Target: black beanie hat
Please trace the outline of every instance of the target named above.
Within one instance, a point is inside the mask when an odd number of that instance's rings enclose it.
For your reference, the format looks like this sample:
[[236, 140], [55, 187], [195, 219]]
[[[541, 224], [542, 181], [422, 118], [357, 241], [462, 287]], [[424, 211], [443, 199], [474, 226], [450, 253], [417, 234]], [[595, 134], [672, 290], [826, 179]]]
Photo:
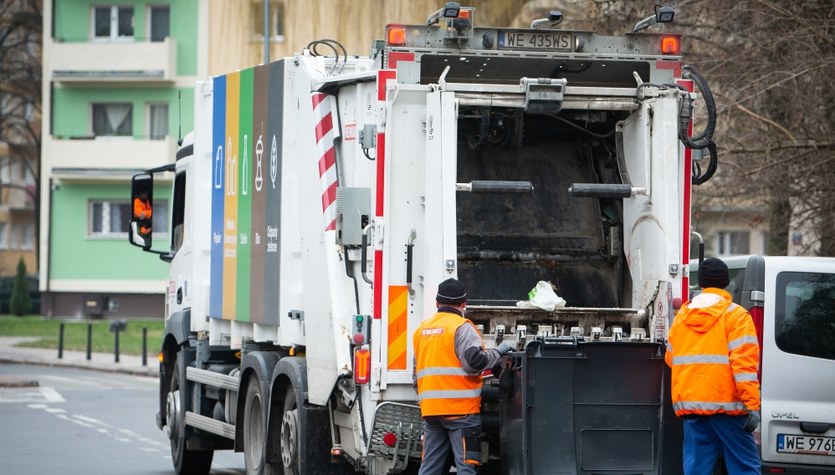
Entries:
[[698, 273], [698, 283], [699, 287], [704, 288], [713, 287], [723, 289], [727, 287], [730, 281], [728, 267], [722, 260], [714, 257], [706, 259], [699, 264]]
[[441, 283], [438, 288], [436, 299], [438, 303], [455, 305], [459, 305], [465, 302], [467, 295], [465, 286], [459, 281], [453, 278], [449, 278]]

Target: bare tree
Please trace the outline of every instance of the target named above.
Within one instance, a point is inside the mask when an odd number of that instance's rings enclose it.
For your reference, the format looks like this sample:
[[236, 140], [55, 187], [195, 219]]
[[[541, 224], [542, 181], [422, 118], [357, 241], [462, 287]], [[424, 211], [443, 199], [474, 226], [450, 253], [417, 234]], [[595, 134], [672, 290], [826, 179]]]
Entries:
[[5, 150], [9, 161], [20, 163], [35, 179], [35, 187], [27, 188], [13, 182], [4, 186], [19, 187], [27, 192], [35, 204], [35, 252], [37, 257], [39, 229], [39, 200], [38, 183], [41, 142], [40, 122], [42, 71], [41, 55], [42, 37], [42, 0], [7, 0], [0, 3], [0, 144]]
[[[718, 121], [714, 139], [719, 149], [719, 169], [714, 179], [694, 191], [695, 211], [701, 206], [750, 207], [754, 205], [764, 210], [769, 226], [768, 253], [778, 255], [787, 253], [790, 228], [803, 231], [803, 252], [835, 256], [835, 145], [833, 126], [835, 122], [835, 0], [684, 0], [676, 3], [675, 24], [664, 28], [683, 34], [686, 60], [698, 68], [708, 80], [716, 100]], [[623, 31], [623, 18], [639, 18], [652, 12], [652, 3], [617, 0], [595, 0], [593, 4], [599, 13], [594, 28], [616, 33]]]

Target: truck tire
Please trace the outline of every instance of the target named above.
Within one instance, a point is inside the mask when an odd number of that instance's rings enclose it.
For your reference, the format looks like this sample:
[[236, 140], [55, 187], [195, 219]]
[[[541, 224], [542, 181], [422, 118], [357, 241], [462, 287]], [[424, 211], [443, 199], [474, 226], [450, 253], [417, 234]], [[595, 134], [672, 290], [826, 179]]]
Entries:
[[261, 385], [257, 377], [251, 377], [247, 385], [246, 396], [244, 410], [244, 455], [246, 475], [278, 475], [275, 466], [266, 462], [266, 428], [265, 399], [262, 393]]
[[288, 387], [284, 396], [280, 433], [281, 458], [284, 469], [284, 475], [300, 475], [300, 437], [301, 431], [299, 415], [299, 409], [297, 405], [294, 388], [291, 383]]
[[177, 474], [185, 474], [204, 475], [210, 472], [214, 452], [210, 450], [189, 450], [186, 446], [185, 410], [181, 402], [186, 395], [181, 395], [180, 366], [179, 353], [178, 358], [173, 368], [166, 405], [166, 419], [173, 463]]

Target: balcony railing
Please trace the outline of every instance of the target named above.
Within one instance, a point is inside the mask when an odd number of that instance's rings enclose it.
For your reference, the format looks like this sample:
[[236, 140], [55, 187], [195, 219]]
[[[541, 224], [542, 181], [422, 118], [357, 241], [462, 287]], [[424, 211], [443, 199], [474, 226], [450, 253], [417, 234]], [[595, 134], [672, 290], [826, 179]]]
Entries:
[[177, 61], [176, 40], [168, 36], [163, 42], [107, 41], [69, 42], [48, 42], [45, 52], [46, 60], [44, 64], [51, 79], [60, 82], [111, 82], [115, 81], [136, 82], [173, 82], [177, 74], [176, 67]]
[[59, 139], [45, 140], [43, 146], [44, 160], [53, 170], [60, 169], [62, 174], [72, 175], [74, 170], [85, 175], [96, 170], [105, 172], [109, 170], [143, 169], [174, 161], [177, 144], [177, 137], [169, 136], [162, 140], [136, 139], [132, 137], [104, 137], [85, 139]]

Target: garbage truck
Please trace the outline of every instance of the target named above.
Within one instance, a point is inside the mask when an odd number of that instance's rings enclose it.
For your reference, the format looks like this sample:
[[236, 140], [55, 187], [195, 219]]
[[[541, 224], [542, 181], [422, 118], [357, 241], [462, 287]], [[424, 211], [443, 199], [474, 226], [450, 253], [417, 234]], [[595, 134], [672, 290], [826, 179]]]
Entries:
[[[468, 286], [467, 317], [475, 323], [487, 348], [509, 340], [516, 348], [482, 376], [482, 471], [518, 474], [679, 473], [681, 433], [669, 408], [668, 377], [663, 360], [664, 339], [676, 306], [687, 296], [691, 189], [715, 172], [714, 109], [707, 84], [695, 69], [683, 64], [680, 35], [661, 32], [676, 12], [664, 6], [619, 37], [558, 28], [563, 15], [555, 11], [526, 28], [478, 27], [474, 9], [450, 1], [420, 24], [390, 24], [367, 56], [351, 56], [334, 40], [315, 41], [294, 56], [196, 82], [193, 131], [185, 135], [175, 156], [132, 177], [132, 197], [153, 199], [154, 187], [170, 186], [170, 233], [158, 236], [140, 215], [132, 217], [128, 240], [169, 263], [165, 330], [161, 345], [158, 426], [167, 432], [176, 473], [208, 473], [216, 449], [243, 452], [247, 474], [416, 473], [420, 463], [422, 423], [414, 385], [412, 332], [434, 312], [437, 284], [452, 276]], [[693, 131], [694, 110], [707, 110], [707, 125], [698, 134]]]

